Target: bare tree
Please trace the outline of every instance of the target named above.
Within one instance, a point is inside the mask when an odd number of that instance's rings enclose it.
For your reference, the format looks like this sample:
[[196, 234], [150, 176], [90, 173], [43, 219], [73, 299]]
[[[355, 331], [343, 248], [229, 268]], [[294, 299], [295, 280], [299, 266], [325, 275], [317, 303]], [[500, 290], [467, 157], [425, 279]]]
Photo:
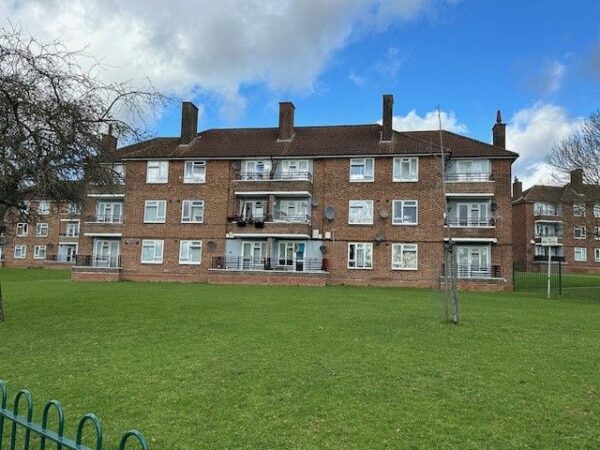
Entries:
[[584, 120], [579, 131], [555, 145], [547, 161], [563, 175], [568, 175], [571, 170], [578, 169], [583, 169], [583, 180], [585, 184], [600, 185], [600, 110], [597, 110]]
[[[80, 184], [72, 182], [83, 180], [103, 185], [112, 183], [114, 179], [110, 163], [114, 156], [112, 150], [102, 143], [100, 135], [110, 130], [118, 137], [127, 141], [135, 141], [146, 137], [146, 118], [168, 99], [151, 89], [135, 90], [127, 83], [108, 83], [101, 81], [97, 74], [102, 68], [96, 60], [82, 51], [70, 51], [57, 41], [44, 43], [26, 35], [22, 30], [13, 27], [0, 29], [0, 226], [4, 226], [9, 215], [28, 216], [28, 199], [40, 198], [68, 202], [78, 202], [82, 191]], [[82, 62], [91, 68], [84, 69]]]

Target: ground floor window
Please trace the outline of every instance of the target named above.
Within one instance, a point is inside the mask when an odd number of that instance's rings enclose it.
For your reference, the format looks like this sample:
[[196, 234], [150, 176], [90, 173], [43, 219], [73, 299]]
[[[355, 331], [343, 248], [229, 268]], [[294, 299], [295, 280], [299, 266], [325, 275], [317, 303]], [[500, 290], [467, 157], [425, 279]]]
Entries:
[[596, 262], [600, 262], [600, 248], [596, 248], [595, 251], [595, 260]]
[[201, 263], [202, 245], [202, 241], [196, 240], [181, 240], [180, 243], [180, 247], [179, 264], [193, 264], [197, 265]]
[[575, 247], [574, 250], [574, 260], [576, 261], [583, 262], [587, 261], [587, 248], [583, 247]]
[[373, 243], [348, 243], [348, 268], [359, 269], [371, 269], [372, 267]]
[[45, 259], [46, 257], [46, 246], [44, 246], [36, 245], [34, 248], [34, 259]]
[[143, 240], [142, 245], [142, 253], [141, 262], [144, 263], [155, 264], [159, 264], [163, 262], [163, 248], [164, 240]]
[[397, 270], [417, 270], [417, 244], [392, 244], [392, 269]]
[[15, 245], [14, 250], [14, 258], [17, 259], [24, 259], [26, 256], [26, 246], [24, 245]]

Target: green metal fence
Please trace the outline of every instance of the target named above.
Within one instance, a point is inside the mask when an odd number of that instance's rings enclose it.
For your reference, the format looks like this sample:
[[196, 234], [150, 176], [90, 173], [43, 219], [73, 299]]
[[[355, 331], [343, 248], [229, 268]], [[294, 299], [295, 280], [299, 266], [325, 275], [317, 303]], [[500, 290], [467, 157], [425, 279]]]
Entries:
[[[11, 450], [21, 449], [28, 450], [33, 447], [32, 436], [39, 439], [39, 450], [45, 450], [49, 445], [58, 450], [66, 449], [71, 450], [103, 450], [103, 434], [100, 420], [93, 414], [86, 414], [79, 420], [75, 440], [68, 438], [64, 436], [64, 413], [60, 402], [53, 400], [47, 402], [43, 410], [41, 423], [33, 423], [33, 398], [30, 392], [24, 389], [17, 392], [14, 401], [12, 410], [8, 408], [7, 402], [8, 398], [8, 390], [4, 381], [0, 380], [0, 450], [7, 448]], [[136, 448], [144, 450], [149, 449], [142, 434], [135, 430], [130, 430], [123, 435], [120, 441], [118, 450], [126, 450], [128, 442], [134, 442], [130, 448]], [[83, 444], [84, 432], [91, 427], [93, 430], [96, 444], [89, 448]], [[48, 428], [49, 417], [53, 410], [59, 422], [54, 430]], [[24, 414], [19, 411], [24, 408]], [[23, 401], [25, 405], [21, 408]]]
[[[600, 300], [600, 274], [580, 273], [575, 273], [565, 269], [570, 269], [561, 261], [551, 263], [551, 298], [594, 300]], [[547, 263], [538, 263], [534, 268], [513, 264], [513, 272], [514, 290], [520, 292], [526, 292], [546, 297], [548, 276], [547, 271], [548, 267]]]

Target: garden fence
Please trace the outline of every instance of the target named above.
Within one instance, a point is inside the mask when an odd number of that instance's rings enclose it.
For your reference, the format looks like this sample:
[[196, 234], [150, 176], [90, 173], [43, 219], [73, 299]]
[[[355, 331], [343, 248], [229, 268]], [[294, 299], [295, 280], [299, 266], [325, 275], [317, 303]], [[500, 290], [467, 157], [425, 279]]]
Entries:
[[[80, 420], [77, 427], [76, 436], [74, 440], [64, 436], [65, 426], [64, 412], [60, 403], [55, 400], [49, 400], [43, 408], [41, 423], [34, 423], [33, 418], [33, 398], [30, 392], [24, 389], [17, 392], [14, 401], [12, 410], [7, 407], [8, 390], [4, 381], [0, 380], [0, 450], [7, 448], [11, 450], [18, 448], [25, 450], [35, 447], [44, 450], [51, 447], [60, 450], [103, 450], [103, 434], [100, 420], [93, 414], [85, 414]], [[120, 441], [118, 450], [126, 450], [128, 442], [134, 443], [128, 447], [144, 450], [149, 449], [142, 434], [135, 430], [130, 430], [123, 435]], [[90, 447], [84, 446], [84, 432], [92, 426], [96, 443]], [[57, 426], [53, 429], [49, 429], [50, 413], [57, 418]], [[26, 402], [22, 408], [22, 402]]]
[[[587, 299], [600, 300], [600, 274], [579, 273], [573, 272], [573, 268], [570, 267], [562, 261], [558, 260], [551, 263], [551, 298], [579, 299]], [[513, 264], [513, 274], [514, 290], [521, 292], [530, 292], [533, 294], [546, 296], [547, 289], [548, 269], [548, 263], [539, 261], [534, 265], [525, 266], [517, 264]]]

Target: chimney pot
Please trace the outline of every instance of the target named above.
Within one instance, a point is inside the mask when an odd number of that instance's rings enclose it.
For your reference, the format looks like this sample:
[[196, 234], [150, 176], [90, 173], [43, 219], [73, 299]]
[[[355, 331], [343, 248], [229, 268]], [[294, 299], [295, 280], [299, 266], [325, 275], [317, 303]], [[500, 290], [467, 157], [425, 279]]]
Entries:
[[278, 139], [284, 141], [288, 141], [293, 139], [294, 133], [294, 115], [295, 107], [292, 102], [279, 102], [279, 132]]
[[516, 176], [513, 183], [513, 199], [518, 199], [522, 194], [522, 181], [520, 181]]
[[499, 147], [506, 148], [506, 124], [502, 122], [501, 111], [498, 109], [497, 114], [496, 122], [492, 128], [493, 134], [493, 145]]
[[383, 106], [382, 127], [382, 131], [381, 140], [385, 142], [390, 142], [392, 139], [393, 131], [392, 127], [393, 113], [393, 95], [389, 94], [385, 94], [383, 97]]
[[188, 144], [195, 138], [197, 134], [198, 120], [198, 108], [193, 103], [185, 100], [182, 104], [182, 113], [181, 136], [180, 140], [181, 144]]

